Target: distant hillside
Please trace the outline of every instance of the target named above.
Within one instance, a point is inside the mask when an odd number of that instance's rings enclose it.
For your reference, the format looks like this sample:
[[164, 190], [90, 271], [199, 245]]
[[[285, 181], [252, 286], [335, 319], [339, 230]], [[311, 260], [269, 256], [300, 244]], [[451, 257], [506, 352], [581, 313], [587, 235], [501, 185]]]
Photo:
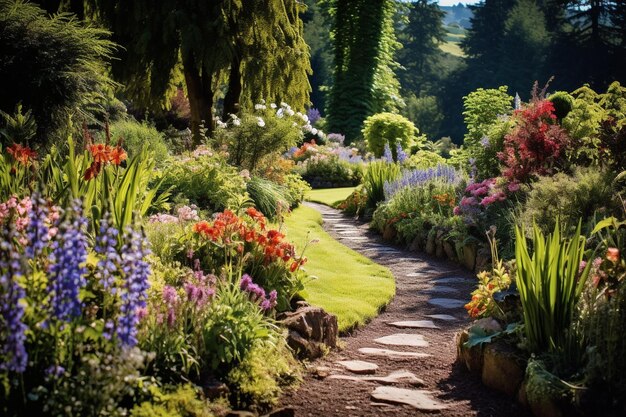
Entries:
[[444, 18], [444, 25], [456, 24], [462, 27], [467, 29], [471, 26], [470, 19], [473, 15], [472, 11], [467, 7], [460, 3], [454, 6], [440, 6], [441, 9], [446, 12], [446, 16]]

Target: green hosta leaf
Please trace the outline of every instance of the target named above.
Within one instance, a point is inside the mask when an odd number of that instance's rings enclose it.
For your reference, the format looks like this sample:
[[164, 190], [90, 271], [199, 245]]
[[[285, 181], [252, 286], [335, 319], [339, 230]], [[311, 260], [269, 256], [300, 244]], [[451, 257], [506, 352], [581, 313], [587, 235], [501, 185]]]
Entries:
[[468, 340], [464, 345], [465, 347], [470, 348], [485, 343], [489, 343], [495, 338], [503, 334], [503, 332], [490, 332], [479, 326], [472, 326], [468, 332], [469, 336]]

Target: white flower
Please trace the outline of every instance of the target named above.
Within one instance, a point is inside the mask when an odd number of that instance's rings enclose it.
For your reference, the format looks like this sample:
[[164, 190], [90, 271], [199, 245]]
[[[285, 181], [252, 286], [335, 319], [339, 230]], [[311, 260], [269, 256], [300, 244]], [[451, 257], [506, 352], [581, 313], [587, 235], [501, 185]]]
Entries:
[[232, 121], [233, 125], [238, 126], [240, 126], [241, 122], [241, 120], [239, 119], [235, 119]]
[[287, 108], [286, 112], [289, 116], [293, 116], [295, 113], [291, 108]]
[[227, 127], [227, 124], [221, 121], [222, 120], [217, 120], [217, 127], [222, 129]]
[[312, 128], [314, 129], [311, 129], [311, 134], [316, 135], [317, 135], [318, 131], [316, 128]]
[[238, 118], [235, 114], [229, 113], [228, 115], [231, 119], [236, 120], [238, 120]]
[[263, 104], [255, 104], [255, 110], [265, 110], [267, 107]]
[[257, 117], [257, 124], [259, 127], [263, 127], [265, 126], [265, 122], [264, 121], [261, 117]]
[[278, 118], [282, 118], [283, 116], [284, 111], [283, 108], [282, 108], [277, 111], [276, 115]]
[[299, 125], [295, 122], [293, 122], [292, 126], [295, 127], [297, 127]]
[[277, 107], [278, 106], [274, 103], [271, 103], [270, 106], [272, 109], [276, 109]]
[[298, 114], [302, 119], [303, 121], [308, 123], [309, 121], [309, 119], [307, 115], [305, 114], [301, 114], [299, 111]]
[[287, 103], [283, 102], [281, 102], [281, 106], [284, 108], [288, 108], [290, 107]]

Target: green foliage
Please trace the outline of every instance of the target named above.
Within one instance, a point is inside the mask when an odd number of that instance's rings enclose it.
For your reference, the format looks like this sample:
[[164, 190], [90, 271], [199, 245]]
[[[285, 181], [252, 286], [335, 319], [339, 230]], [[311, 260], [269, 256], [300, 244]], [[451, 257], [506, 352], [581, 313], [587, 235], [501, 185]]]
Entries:
[[264, 111], [258, 111], [243, 115], [241, 119], [232, 119], [233, 123], [228, 128], [216, 130], [215, 140], [218, 144], [227, 146], [229, 155], [228, 157], [229, 163], [255, 173], [258, 166], [263, 165], [264, 160], [274, 160], [290, 148], [301, 142], [303, 138], [301, 127], [303, 120], [296, 116], [277, 116], [274, 110], [270, 108]]
[[559, 173], [551, 177], [541, 177], [531, 185], [527, 200], [519, 217], [523, 224], [530, 225], [534, 221], [543, 233], [547, 233], [554, 228], [557, 218], [560, 222], [560, 230], [567, 230], [574, 227], [580, 218], [585, 220], [592, 218], [597, 211], [612, 212], [616, 207], [613, 197], [610, 175], [596, 168], [579, 168], [574, 171], [574, 175], [570, 176], [564, 173]]
[[557, 91], [549, 96], [547, 99], [553, 103], [554, 107], [554, 113], [557, 117], [559, 121], [562, 121], [572, 110], [574, 106], [574, 100], [572, 96], [568, 93], [564, 91]]
[[469, 149], [473, 150], [480, 146], [480, 141], [487, 133], [490, 126], [496, 121], [498, 116], [509, 114], [512, 109], [513, 98], [507, 94], [508, 87], [501, 86], [497, 89], [486, 89], [480, 88], [464, 97], [464, 109], [463, 114], [467, 132], [464, 139], [464, 146]]
[[227, 164], [223, 157], [209, 150], [205, 149], [196, 151], [193, 155], [174, 159], [163, 172], [162, 182], [159, 191], [171, 190], [171, 194], [180, 194], [198, 206], [217, 211], [232, 207], [237, 207], [240, 202], [247, 197], [245, 181], [236, 168]]
[[390, 182], [398, 178], [401, 173], [401, 169], [397, 164], [384, 162], [385, 161], [374, 161], [369, 164], [363, 179], [363, 185], [367, 198], [367, 208], [375, 209], [377, 204], [385, 199], [384, 190], [384, 185], [386, 182]]
[[560, 355], [563, 360], [571, 364], [577, 363], [582, 353], [576, 349], [576, 340], [577, 336], [571, 326], [576, 306], [586, 282], [590, 269], [591, 263], [579, 272], [580, 265], [585, 251], [585, 238], [580, 235], [581, 229], [580, 222], [572, 238], [563, 238], [558, 221], [553, 232], [546, 237], [536, 224], [533, 229], [532, 248], [532, 256], [522, 226], [516, 226], [516, 243], [515, 254], [517, 271], [516, 280], [522, 305], [527, 349], [532, 353], [554, 353]]
[[199, 398], [202, 396], [197, 387], [189, 384], [173, 387], [169, 390], [160, 390], [153, 386], [150, 391], [151, 397], [150, 401], [146, 401], [136, 405], [130, 412], [130, 417], [214, 417], [215, 415], [210, 409], [208, 402]]
[[106, 92], [114, 85], [108, 77], [105, 62], [112, 56], [115, 46], [108, 40], [109, 32], [95, 27], [87, 27], [67, 14], [57, 14], [51, 17], [35, 5], [21, 0], [0, 1], [0, 42], [3, 46], [3, 58], [0, 67], [0, 77], [3, 94], [0, 98], [0, 110], [11, 113], [20, 101], [26, 109], [30, 109], [37, 123], [37, 136], [31, 141], [41, 144], [47, 144], [66, 128], [69, 117], [91, 120], [94, 113], [101, 111], [97, 105], [103, 101]]
[[504, 150], [504, 145], [505, 137], [510, 133], [516, 123], [510, 118], [499, 118], [486, 128], [486, 134], [481, 140], [480, 147], [475, 147], [466, 155], [474, 158], [474, 165], [476, 168], [476, 176], [478, 180], [497, 177], [501, 174], [502, 165], [497, 155]]
[[255, 206], [267, 217], [271, 219], [275, 218], [288, 210], [291, 205], [287, 191], [284, 187], [280, 185], [260, 177], [253, 177], [247, 184], [247, 190], [250, 197], [254, 202]]
[[111, 137], [115, 143], [120, 140], [131, 158], [144, 152], [150, 155], [154, 160], [157, 168], [161, 168], [169, 156], [169, 152], [163, 136], [154, 126], [150, 125], [145, 121], [140, 123], [134, 120], [120, 120], [111, 124], [109, 128]]
[[385, 144], [389, 145], [395, 160], [397, 158], [396, 151], [397, 144], [401, 145], [404, 150], [421, 141], [417, 136], [418, 130], [412, 122], [399, 114], [389, 113], [380, 113], [369, 117], [365, 120], [362, 132], [367, 144], [368, 148], [377, 158], [383, 155]]
[[332, 1], [331, 14], [334, 18], [333, 25], [334, 74], [328, 109], [328, 131], [345, 133], [348, 143], [360, 138], [363, 122], [366, 117], [377, 112], [397, 110], [398, 105], [399, 85], [393, 72], [397, 64], [393, 60], [394, 52], [399, 46], [394, 34], [393, 19], [395, 4], [390, 0], [384, 0], [374, 3], [364, 0]]
[[310, 185], [302, 179], [300, 175], [294, 174], [290, 174], [284, 176], [282, 185], [286, 188], [287, 196], [291, 208], [298, 206], [304, 199], [306, 195], [311, 189]]
[[37, 125], [30, 109], [25, 112], [27, 113], [22, 113], [22, 106], [20, 102], [16, 107], [14, 115], [6, 113], [0, 110], [0, 117], [2, 115], [4, 128], [0, 129], [0, 134], [6, 139], [2, 142], [8, 144], [15, 143], [21, 144], [27, 146], [37, 133]]
[[299, 165], [297, 169], [301, 176], [305, 180], [315, 188], [326, 188], [355, 186], [360, 183], [363, 173], [363, 166], [360, 164], [352, 164], [346, 161], [342, 160], [336, 155], [329, 155], [327, 156], [310, 158], [303, 163]]
[[414, 95], [410, 95], [406, 102], [406, 106], [402, 111], [403, 115], [415, 124], [419, 131], [431, 139], [437, 137], [443, 118], [443, 114], [440, 108], [436, 96], [425, 96], [417, 97]]
[[232, 388], [231, 403], [238, 408], [269, 409], [276, 404], [282, 391], [282, 386], [292, 383], [300, 379], [300, 366], [282, 338], [273, 343], [262, 341], [256, 342], [245, 359], [230, 371], [226, 378], [228, 383]]
[[419, 169], [421, 170], [429, 168], [433, 168], [439, 165], [445, 164], [446, 160], [441, 156], [435, 152], [424, 150], [419, 150], [408, 158], [403, 165], [410, 169]]

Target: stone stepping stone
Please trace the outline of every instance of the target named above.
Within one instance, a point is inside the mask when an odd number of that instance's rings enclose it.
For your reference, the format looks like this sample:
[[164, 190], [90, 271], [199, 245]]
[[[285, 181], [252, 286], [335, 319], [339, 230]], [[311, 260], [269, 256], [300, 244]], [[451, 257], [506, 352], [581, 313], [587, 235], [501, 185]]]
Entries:
[[416, 334], [397, 333], [392, 335], [386, 336], [380, 338], [374, 339], [374, 342], [385, 345], [401, 346], [414, 347], [428, 347], [429, 343], [426, 341], [422, 335]]
[[413, 273], [406, 274], [407, 277], [423, 277], [428, 276], [428, 273], [424, 273], [417, 272]]
[[356, 374], [374, 374], [379, 368], [377, 364], [369, 362], [358, 360], [348, 360], [344, 361], [339, 361], [336, 363], [344, 367], [349, 371]]
[[366, 237], [354, 236], [343, 236], [339, 238], [343, 240], [358, 241], [365, 241], [370, 239]]
[[339, 375], [332, 375], [328, 378], [335, 379], [348, 380], [358, 382], [374, 382], [386, 385], [401, 384], [409, 384], [415, 386], [421, 386], [425, 385], [424, 381], [411, 372], [404, 370], [395, 371], [386, 376], [361, 376]]
[[435, 325], [433, 321], [429, 320], [418, 320], [414, 321], [402, 321], [387, 323], [389, 325], [394, 327], [403, 328], [422, 328], [439, 329], [439, 326]]
[[426, 315], [426, 317], [432, 318], [437, 320], [448, 321], [458, 321], [458, 318], [451, 315], [443, 314], [435, 314], [431, 315]]
[[359, 234], [361, 233], [357, 230], [347, 230], [343, 231], [339, 231], [338, 234], [344, 235], [345, 234]]
[[470, 279], [459, 277], [447, 277], [445, 278], [440, 278], [433, 280], [438, 284], [457, 284], [462, 283], [460, 284], [465, 284], [470, 282]]
[[379, 356], [386, 357], [391, 359], [414, 358], [424, 358], [432, 356], [426, 353], [418, 352], [409, 352], [397, 351], [388, 349], [372, 348], [359, 348], [358, 351], [363, 354], [373, 356]]
[[371, 397], [376, 400], [400, 404], [404, 404], [412, 406], [418, 410], [423, 411], [438, 411], [446, 409], [447, 406], [433, 398], [430, 391], [405, 389], [401, 388], [385, 386], [378, 387], [372, 392]]
[[425, 290], [424, 292], [429, 293], [458, 293], [459, 291], [455, 288], [447, 286], [441, 286], [437, 285]]
[[467, 302], [466, 300], [453, 299], [449, 298], [433, 298], [428, 300], [428, 303], [435, 306], [447, 309], [455, 309], [463, 307]]

